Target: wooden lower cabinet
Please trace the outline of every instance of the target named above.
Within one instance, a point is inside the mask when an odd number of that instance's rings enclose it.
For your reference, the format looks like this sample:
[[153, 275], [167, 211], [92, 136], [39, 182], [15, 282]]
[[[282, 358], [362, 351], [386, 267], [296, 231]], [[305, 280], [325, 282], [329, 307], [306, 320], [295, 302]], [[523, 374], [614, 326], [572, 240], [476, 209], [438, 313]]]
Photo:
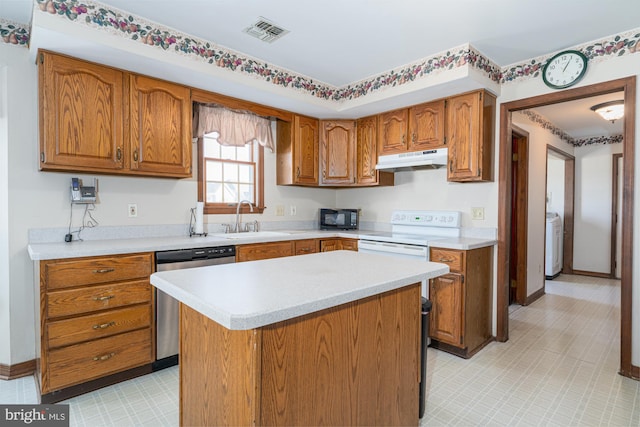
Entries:
[[429, 335], [431, 339], [431, 346], [468, 359], [487, 344], [493, 340], [491, 329], [492, 298], [492, 262], [492, 246], [464, 251], [431, 247], [430, 252], [430, 261], [448, 264], [450, 268], [450, 273], [430, 280], [429, 287], [429, 298], [432, 303], [429, 326]]
[[319, 252], [319, 241], [316, 239], [305, 239], [303, 240], [298, 240], [294, 241], [294, 251], [295, 255], [301, 255]]
[[291, 256], [294, 254], [293, 241], [281, 241], [279, 242], [274, 242], [240, 245], [236, 246], [236, 262], [241, 262], [259, 260], [283, 257]]
[[42, 403], [51, 403], [151, 371], [151, 364], [155, 358], [154, 341], [154, 314], [153, 295], [149, 277], [153, 270], [153, 253], [40, 261], [38, 265], [40, 307], [37, 313], [36, 329], [38, 336], [39, 360], [37, 364], [36, 377]]
[[323, 252], [339, 250], [346, 250], [357, 251], [358, 249], [357, 239], [341, 238], [333, 238], [329, 239], [320, 239], [320, 251]]
[[252, 330], [230, 330], [181, 303], [180, 425], [272, 425], [295, 426], [332, 425], [418, 425], [418, 404], [420, 369], [420, 283]]

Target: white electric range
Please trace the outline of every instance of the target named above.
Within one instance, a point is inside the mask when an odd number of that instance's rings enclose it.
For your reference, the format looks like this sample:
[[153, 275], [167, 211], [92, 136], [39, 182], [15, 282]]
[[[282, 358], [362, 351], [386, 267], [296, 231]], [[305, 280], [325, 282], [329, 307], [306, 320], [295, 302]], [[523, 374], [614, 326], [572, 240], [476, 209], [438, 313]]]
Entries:
[[[393, 211], [391, 217], [391, 232], [375, 232], [359, 234], [358, 252], [378, 254], [393, 257], [412, 258], [429, 261], [429, 246], [438, 240], [459, 237], [461, 216], [460, 212], [454, 211]], [[422, 296], [427, 299], [429, 295], [427, 283], [423, 280], [422, 287]]]
[[461, 213], [456, 211], [399, 211], [392, 211], [391, 220], [391, 232], [381, 232], [361, 233], [358, 248], [359, 252], [370, 253], [376, 253], [391, 256], [429, 260], [429, 246], [435, 241], [460, 236], [460, 229]]

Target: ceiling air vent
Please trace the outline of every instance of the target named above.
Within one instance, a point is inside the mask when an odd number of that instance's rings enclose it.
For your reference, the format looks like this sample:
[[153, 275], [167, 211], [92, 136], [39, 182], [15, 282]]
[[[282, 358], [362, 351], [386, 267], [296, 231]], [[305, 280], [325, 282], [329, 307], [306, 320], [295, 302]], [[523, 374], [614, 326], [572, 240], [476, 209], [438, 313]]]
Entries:
[[244, 32], [267, 43], [271, 43], [276, 40], [290, 32], [285, 29], [278, 26], [272, 22], [262, 17], [259, 17], [258, 21], [251, 26], [244, 29], [243, 32]]

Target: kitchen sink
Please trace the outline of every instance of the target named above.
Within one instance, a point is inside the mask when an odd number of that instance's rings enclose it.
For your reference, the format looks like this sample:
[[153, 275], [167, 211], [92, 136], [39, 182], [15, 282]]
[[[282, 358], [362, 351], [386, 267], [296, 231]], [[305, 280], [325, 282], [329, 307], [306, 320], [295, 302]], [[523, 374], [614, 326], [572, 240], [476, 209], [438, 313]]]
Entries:
[[228, 239], [238, 239], [251, 238], [270, 237], [285, 236], [291, 234], [286, 232], [266, 231], [257, 231], [252, 232], [230, 233], [215, 235], [221, 237]]

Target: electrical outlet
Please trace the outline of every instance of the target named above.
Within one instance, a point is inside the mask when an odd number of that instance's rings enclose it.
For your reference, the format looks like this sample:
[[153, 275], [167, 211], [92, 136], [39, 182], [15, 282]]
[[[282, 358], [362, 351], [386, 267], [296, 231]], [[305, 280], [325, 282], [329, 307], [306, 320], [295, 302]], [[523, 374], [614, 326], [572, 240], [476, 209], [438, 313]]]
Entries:
[[128, 217], [132, 218], [133, 217], [137, 217], [138, 213], [137, 206], [137, 204], [129, 204], [128, 207]]
[[284, 211], [285, 209], [283, 205], [277, 205], [276, 208], [276, 216], [284, 216]]
[[475, 220], [484, 220], [484, 208], [482, 207], [472, 207], [471, 209], [472, 219]]
[[297, 212], [297, 209], [295, 205], [291, 205], [290, 208], [290, 215], [292, 216], [296, 216]]

